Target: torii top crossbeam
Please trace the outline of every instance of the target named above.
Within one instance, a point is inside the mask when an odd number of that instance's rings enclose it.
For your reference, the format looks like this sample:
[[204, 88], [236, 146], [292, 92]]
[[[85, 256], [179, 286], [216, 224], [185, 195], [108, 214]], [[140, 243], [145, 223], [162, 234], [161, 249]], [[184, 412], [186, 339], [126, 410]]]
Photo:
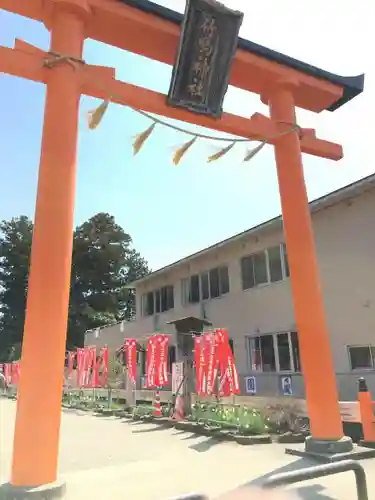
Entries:
[[[42, 145], [21, 365], [21, 372], [13, 454], [11, 485], [16, 487], [44, 485], [56, 481], [58, 459], [61, 397], [69, 300], [76, 175], [76, 158], [79, 104], [81, 94], [104, 98], [112, 97], [113, 102], [251, 139], [265, 139], [274, 146], [295, 314], [312, 436], [308, 442], [309, 452], [327, 445], [327, 453], [349, 451], [351, 440], [344, 440], [335, 377], [303, 172], [301, 152], [339, 161], [343, 154], [341, 145], [316, 138], [314, 130], [297, 127], [295, 109], [299, 107], [316, 113], [326, 110], [334, 111], [363, 91], [364, 76], [345, 78], [322, 71], [247, 41], [240, 39], [230, 76], [231, 85], [259, 94], [263, 102], [269, 106], [270, 117], [255, 114], [249, 119], [224, 113], [220, 119], [194, 114], [183, 109], [168, 106], [165, 95], [118, 81], [112, 68], [88, 65], [82, 60], [84, 40], [90, 38], [169, 64], [174, 64], [180, 33], [181, 15], [146, 0], [0, 0], [0, 8], [44, 23], [51, 33], [49, 53], [18, 40], [13, 48], [0, 47], [0, 71], [47, 84]], [[43, 394], [39, 394], [40, 379], [44, 381]]]
[[[364, 75], [345, 77], [333, 74], [244, 39], [240, 39], [230, 78], [231, 85], [258, 94], [264, 93], [264, 84], [274, 82], [276, 78], [288, 78], [292, 75], [299, 79], [299, 90], [294, 95], [296, 106], [314, 112], [325, 110], [334, 111], [362, 92], [364, 85]], [[181, 14], [147, 0], [89, 0], [89, 5], [95, 14], [90, 18], [85, 30], [86, 37], [171, 65], [173, 65], [180, 34], [179, 26], [184, 18]], [[39, 21], [44, 21], [47, 1], [43, 0], [0, 0], [0, 7], [8, 11]], [[77, 0], [73, 3], [81, 3]]]
[[[293, 81], [294, 86], [293, 93], [294, 103], [298, 107], [318, 113], [324, 110], [334, 111], [363, 91], [364, 75], [353, 77], [343, 77], [332, 74], [246, 40], [240, 39], [230, 77], [230, 85], [259, 94], [267, 103], [267, 90], [273, 86], [275, 81]], [[85, 36], [144, 56], [168, 64], [173, 64], [179, 39], [182, 15], [146, 0], [53, 0], [59, 4], [69, 3], [70, 8], [80, 9], [84, 3], [90, 11], [85, 26]], [[111, 94], [114, 102], [171, 118], [199, 125], [241, 137], [256, 139], [276, 136], [280, 130], [276, 123], [256, 112], [250, 119], [225, 113], [220, 121], [209, 117], [193, 115], [187, 111], [167, 106], [165, 95], [115, 80], [115, 70], [107, 67], [86, 65], [80, 73], [82, 94], [103, 98]], [[32, 80], [46, 83], [46, 72], [39, 62], [43, 52], [16, 39], [15, 49], [0, 47], [0, 71]], [[52, 0], [0, 0], [0, 8], [49, 24], [48, 13]], [[314, 130], [304, 128], [301, 140], [301, 152], [338, 161], [343, 155], [341, 145], [316, 138]], [[274, 144], [274, 139], [269, 139], [269, 143]]]

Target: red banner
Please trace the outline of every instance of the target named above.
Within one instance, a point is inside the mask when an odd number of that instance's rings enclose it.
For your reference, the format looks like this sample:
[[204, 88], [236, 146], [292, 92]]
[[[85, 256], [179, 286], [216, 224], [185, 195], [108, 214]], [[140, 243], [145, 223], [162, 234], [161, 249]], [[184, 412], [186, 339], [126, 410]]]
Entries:
[[195, 359], [196, 381], [196, 388], [197, 394], [204, 396], [207, 394], [207, 376], [209, 359], [210, 355], [211, 341], [211, 337], [206, 336], [212, 334], [204, 334], [200, 337], [195, 337]]
[[5, 365], [4, 363], [4, 376], [6, 380], [7, 384], [11, 384], [12, 382], [12, 374], [11, 365], [10, 363], [6, 363]]
[[213, 332], [204, 333], [201, 337], [195, 337], [195, 359], [196, 381], [196, 392], [202, 396], [211, 395], [215, 392], [215, 383], [219, 371], [220, 375], [218, 394], [221, 396], [227, 396], [240, 393], [239, 379], [237, 370], [235, 365], [234, 358], [229, 342], [228, 330], [218, 329]]
[[99, 378], [101, 363], [101, 358], [99, 354], [99, 357], [95, 351], [95, 356], [93, 369], [92, 380], [93, 387], [97, 388], [100, 387]]
[[217, 353], [216, 338], [214, 333], [209, 332], [204, 334], [204, 348], [205, 368], [206, 388], [206, 392], [208, 396], [214, 393], [215, 385], [215, 378], [217, 371]]
[[88, 373], [89, 363], [90, 353], [89, 348], [85, 347], [83, 350], [82, 364], [81, 379], [81, 387], [85, 387], [87, 386], [88, 378]]
[[11, 383], [14, 385], [18, 385], [19, 381], [20, 373], [20, 362], [13, 362], [12, 364], [12, 368]]
[[96, 356], [97, 358], [96, 346], [91, 346], [93, 347], [89, 348], [90, 353], [89, 357], [88, 376], [88, 384], [93, 388], [97, 387], [96, 372]]
[[164, 386], [168, 384], [168, 369], [167, 365], [168, 361], [168, 354], [169, 336], [162, 334], [158, 334], [149, 338], [147, 345], [146, 360], [146, 387], [151, 388]]
[[16, 362], [10, 363], [0, 364], [0, 373], [2, 373], [3, 374], [7, 384], [12, 385], [17, 385], [19, 381], [20, 371], [20, 362], [18, 361]]
[[232, 352], [231, 351], [228, 357], [228, 372], [230, 375], [230, 380], [232, 381], [233, 385], [230, 389], [232, 394], [240, 394], [240, 385], [238, 373], [234, 360], [234, 357]]
[[202, 335], [201, 340], [201, 393], [202, 397], [207, 395], [207, 377], [208, 371], [209, 353], [211, 344], [210, 340], [206, 338], [207, 334], [206, 333]]
[[208, 353], [209, 343], [206, 342], [205, 337], [201, 337], [201, 359], [200, 363], [201, 369], [200, 379], [201, 389], [201, 394], [202, 396], [206, 396], [207, 392], [207, 377], [208, 357]]
[[85, 369], [84, 386], [89, 388], [90, 384], [90, 374], [92, 363], [92, 348], [88, 346], [85, 350]]
[[169, 336], [162, 334], [158, 334], [156, 337], [157, 348], [156, 349], [155, 385], [159, 388], [168, 384], [168, 356]]
[[218, 390], [220, 396], [228, 396], [232, 394], [231, 389], [232, 385], [228, 371], [228, 346], [230, 350], [228, 335], [226, 331], [222, 330], [216, 330], [216, 335], [218, 350], [218, 358], [220, 375], [219, 384], [219, 392]]
[[194, 354], [196, 386], [196, 393], [201, 395], [202, 391], [203, 366], [202, 360], [204, 361], [203, 353], [201, 345], [201, 337], [196, 336], [194, 340]]
[[216, 329], [216, 334], [218, 350], [218, 357], [220, 373], [219, 392], [219, 396], [227, 396], [240, 393], [239, 379], [237, 370], [235, 365], [233, 353], [229, 343], [228, 330]]
[[136, 339], [125, 339], [125, 345], [126, 367], [128, 376], [130, 381], [134, 386], [136, 383], [137, 370], [136, 359]]
[[[70, 384], [73, 384], [72, 376], [75, 372], [76, 385], [81, 388], [85, 387], [90, 388], [103, 387], [107, 385], [108, 371], [108, 349], [106, 346], [102, 348], [98, 356], [96, 346], [89, 346], [84, 348], [77, 348], [76, 353], [72, 351], [68, 353], [68, 365], [66, 377]], [[76, 361], [75, 366], [74, 365], [74, 361]]]
[[146, 351], [146, 387], [155, 387], [155, 375], [156, 353], [156, 337], [154, 336], [148, 339]]
[[77, 348], [77, 384], [80, 388], [83, 384], [84, 370], [84, 366], [85, 350], [81, 348]]
[[106, 346], [101, 349], [101, 361], [102, 371], [100, 379], [100, 385], [103, 387], [107, 387], [108, 383], [108, 347]]
[[75, 354], [73, 351], [69, 351], [71, 352], [68, 352], [68, 365], [67, 376], [68, 378], [72, 375], [73, 371], [74, 362]]

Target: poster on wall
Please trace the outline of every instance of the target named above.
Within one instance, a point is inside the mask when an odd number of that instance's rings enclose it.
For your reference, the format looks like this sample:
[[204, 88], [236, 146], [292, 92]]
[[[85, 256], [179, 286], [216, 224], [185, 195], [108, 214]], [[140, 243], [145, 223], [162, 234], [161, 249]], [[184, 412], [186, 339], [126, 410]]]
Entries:
[[281, 378], [281, 391], [284, 396], [289, 396], [293, 395], [292, 386], [292, 380], [290, 376], [284, 376], [282, 377]]
[[248, 376], [250, 377], [245, 377], [245, 381], [246, 391], [248, 394], [256, 394], [257, 390], [256, 389], [256, 378], [253, 376]]

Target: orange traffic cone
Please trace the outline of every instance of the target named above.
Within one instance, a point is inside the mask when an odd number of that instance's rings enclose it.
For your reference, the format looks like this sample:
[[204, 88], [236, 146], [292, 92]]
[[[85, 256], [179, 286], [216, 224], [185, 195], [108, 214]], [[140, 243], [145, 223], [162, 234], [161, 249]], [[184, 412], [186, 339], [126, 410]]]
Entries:
[[175, 409], [173, 417], [174, 420], [180, 421], [184, 420], [185, 416], [184, 415], [184, 397], [179, 395], [176, 398]]
[[364, 446], [368, 446], [373, 448], [375, 443], [375, 427], [374, 408], [374, 404], [372, 400], [372, 396], [368, 389], [365, 379], [362, 376], [359, 380], [359, 385], [358, 400], [360, 413], [360, 417], [362, 425], [362, 429], [364, 440], [360, 444]]
[[158, 389], [157, 391], [155, 391], [154, 401], [154, 405], [153, 416], [156, 417], [162, 417], [162, 414], [160, 400], [160, 393]]

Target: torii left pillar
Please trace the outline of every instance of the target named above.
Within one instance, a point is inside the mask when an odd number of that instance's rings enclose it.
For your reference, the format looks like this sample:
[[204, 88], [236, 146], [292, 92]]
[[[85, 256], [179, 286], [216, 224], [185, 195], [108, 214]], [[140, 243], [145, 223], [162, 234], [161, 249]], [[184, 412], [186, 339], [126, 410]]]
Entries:
[[57, 477], [61, 412], [61, 402], [70, 285], [76, 176], [76, 156], [80, 92], [79, 73], [66, 57], [81, 60], [85, 33], [85, 21], [89, 13], [85, 0], [48, 0], [46, 25], [51, 33], [50, 52], [63, 57], [48, 68], [44, 122], [31, 259], [18, 398], [11, 477], [11, 487], [16, 491], [41, 485], [55, 489], [55, 497], [62, 494], [64, 488], [56, 483]]

